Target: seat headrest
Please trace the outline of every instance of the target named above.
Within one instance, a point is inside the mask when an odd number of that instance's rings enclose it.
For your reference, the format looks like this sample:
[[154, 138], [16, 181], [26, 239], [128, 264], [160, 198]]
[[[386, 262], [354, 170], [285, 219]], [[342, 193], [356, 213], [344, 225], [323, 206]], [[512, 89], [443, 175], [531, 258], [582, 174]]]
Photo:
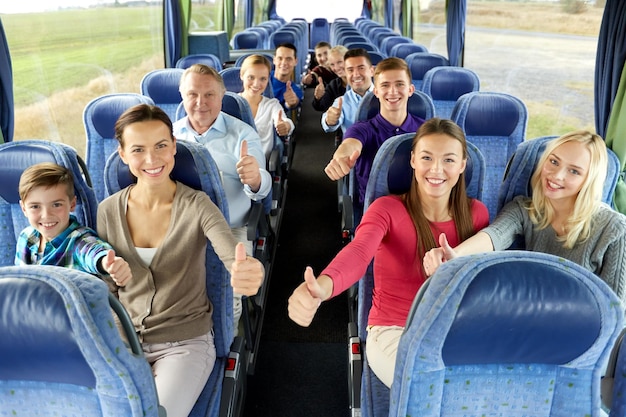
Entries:
[[441, 100], [454, 101], [464, 94], [474, 91], [474, 84], [475, 80], [465, 71], [458, 71], [456, 67], [441, 67], [433, 77], [430, 93], [433, 100]]
[[511, 260], [490, 265], [479, 271], [465, 292], [443, 346], [442, 355], [446, 366], [458, 364], [521, 363], [565, 364], [583, 354], [596, 340], [603, 324], [600, 319], [602, 315], [592, 292], [581, 280], [573, 280], [566, 266], [542, 264], [521, 259]]
[[467, 136], [510, 136], [516, 129], [520, 121], [520, 113], [518, 105], [511, 98], [503, 96], [481, 95], [474, 95], [471, 99], [467, 112], [464, 129]]
[[97, 133], [103, 138], [111, 139], [115, 137], [114, 128], [115, 124], [121, 115], [129, 108], [140, 103], [135, 97], [130, 96], [126, 97], [122, 96], [105, 96], [94, 103], [90, 111], [91, 117], [91, 121]]
[[0, 278], [0, 347], [0, 379], [62, 383], [84, 386], [95, 389], [96, 385], [96, 378], [79, 347], [67, 313], [67, 307], [60, 294], [46, 282], [17, 276]]
[[0, 149], [0, 162], [2, 165], [3, 178], [0, 182], [0, 196], [10, 204], [17, 204], [20, 199], [18, 189], [19, 181], [22, 174], [26, 168], [38, 163], [47, 162], [59, 163], [58, 162], [51, 150], [45, 146], [38, 145], [34, 143], [30, 144], [19, 143], [21, 146], [4, 147]]
[[180, 80], [184, 70], [180, 68], [165, 68], [167, 69], [156, 70], [147, 74], [142, 82], [142, 92], [151, 98], [156, 103], [179, 103], [183, 100], [179, 90]]

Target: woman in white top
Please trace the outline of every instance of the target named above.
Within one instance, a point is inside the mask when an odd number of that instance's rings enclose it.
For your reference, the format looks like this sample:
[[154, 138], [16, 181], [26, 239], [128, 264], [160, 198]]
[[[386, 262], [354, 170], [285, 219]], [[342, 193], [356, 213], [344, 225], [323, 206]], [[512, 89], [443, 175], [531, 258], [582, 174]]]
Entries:
[[263, 94], [268, 84], [270, 77], [271, 64], [263, 55], [251, 55], [245, 59], [241, 66], [240, 77], [243, 83], [243, 92], [239, 93], [249, 103], [258, 133], [261, 139], [262, 146], [267, 160], [274, 147], [274, 132], [283, 137], [290, 135], [293, 131], [295, 127], [293, 122], [285, 115], [281, 105], [277, 99], [265, 97]]

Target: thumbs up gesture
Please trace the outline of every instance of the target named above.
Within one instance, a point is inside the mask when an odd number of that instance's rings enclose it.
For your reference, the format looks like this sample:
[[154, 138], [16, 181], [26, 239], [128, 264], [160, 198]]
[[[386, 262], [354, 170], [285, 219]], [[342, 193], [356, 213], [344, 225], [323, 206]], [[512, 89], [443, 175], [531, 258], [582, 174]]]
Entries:
[[291, 108], [296, 107], [299, 103], [299, 99], [293, 89], [291, 83], [291, 81], [287, 81], [286, 88], [286, 89], [283, 95], [284, 101], [288, 108]]
[[323, 80], [322, 77], [318, 77], [318, 83], [316, 87], [315, 86], [314, 95], [315, 99], [319, 100], [324, 95], [325, 91], [325, 85]]
[[299, 285], [293, 292], [288, 301], [288, 313], [290, 318], [299, 325], [305, 327], [309, 326], [323, 300], [327, 298], [326, 291], [317, 279], [327, 282], [331, 281], [328, 276], [323, 275], [318, 278], [314, 276], [313, 271], [311, 267], [306, 267], [304, 274], [304, 282]]
[[432, 276], [441, 264], [456, 257], [457, 255], [453, 248], [449, 244], [445, 234], [441, 233], [439, 236], [439, 241], [440, 247], [432, 249], [425, 254], [423, 261], [423, 266], [427, 276]]
[[116, 285], [121, 287], [125, 286], [132, 277], [130, 267], [124, 259], [116, 256], [114, 250], [108, 250], [105, 256], [101, 258], [101, 267], [108, 273], [115, 283]]
[[286, 136], [288, 135], [290, 130], [291, 130], [291, 125], [286, 121], [284, 115], [284, 114], [283, 110], [279, 111], [277, 119], [275, 123], [275, 127], [276, 131], [279, 136]]
[[312, 85], [313, 84], [315, 80], [315, 76], [313, 72], [310, 70], [308, 70], [302, 80], [302, 83], [308, 86]]
[[235, 293], [248, 296], [255, 295], [263, 282], [264, 278], [264, 268], [260, 261], [247, 255], [244, 243], [239, 242], [235, 248], [235, 260], [232, 264], [231, 271], [231, 285]]
[[236, 169], [242, 184], [249, 186], [253, 192], [257, 192], [259, 190], [261, 183], [261, 175], [259, 169], [259, 165], [256, 159], [252, 156], [248, 155], [248, 145], [246, 140], [243, 140], [240, 151], [240, 158], [236, 165]]
[[325, 172], [330, 179], [334, 180], [338, 180], [347, 175], [354, 166], [360, 155], [360, 149], [355, 149], [353, 150], [342, 143], [333, 156], [333, 158], [325, 168]]
[[336, 105], [329, 108], [326, 113], [326, 125], [331, 126], [337, 125], [342, 111], [342, 102], [343, 98], [339, 97], [336, 102]]

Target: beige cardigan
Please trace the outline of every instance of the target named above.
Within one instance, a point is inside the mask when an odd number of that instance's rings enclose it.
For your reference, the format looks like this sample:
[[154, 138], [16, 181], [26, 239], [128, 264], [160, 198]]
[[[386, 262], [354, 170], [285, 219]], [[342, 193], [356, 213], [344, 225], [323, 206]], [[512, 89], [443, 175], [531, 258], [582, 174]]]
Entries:
[[133, 277], [126, 286], [118, 289], [118, 297], [129, 313], [141, 341], [147, 343], [159, 343], [185, 340], [205, 334], [212, 328], [212, 306], [207, 296], [205, 272], [205, 251], [208, 239], [228, 270], [235, 258], [235, 247], [237, 243], [231, 232], [228, 224], [219, 210], [204, 192], [194, 190], [178, 182], [172, 208], [171, 220], [166, 236], [149, 266], [144, 264], [134, 247], [126, 220], [126, 207], [131, 185], [106, 199], [99, 205], [97, 226], [98, 234], [115, 248], [116, 255], [123, 257], [130, 265]]

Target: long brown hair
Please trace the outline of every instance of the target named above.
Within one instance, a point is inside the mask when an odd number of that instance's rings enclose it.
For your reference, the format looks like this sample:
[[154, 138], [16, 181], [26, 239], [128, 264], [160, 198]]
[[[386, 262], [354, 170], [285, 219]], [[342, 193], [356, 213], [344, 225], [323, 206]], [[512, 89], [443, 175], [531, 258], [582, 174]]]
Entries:
[[[437, 237], [433, 236], [428, 219], [424, 216], [417, 181], [413, 175], [409, 191], [402, 195], [402, 199], [413, 222], [418, 236], [417, 259], [421, 260], [427, 251], [438, 246]], [[459, 240], [462, 241], [475, 234], [471, 211], [471, 199], [467, 196], [466, 189], [465, 176], [462, 172], [451, 192], [448, 205], [450, 214], [455, 224]], [[463, 149], [463, 159], [467, 159], [467, 144], [463, 130], [451, 120], [432, 118], [427, 121], [419, 128], [413, 140], [412, 147], [412, 152], [414, 152], [419, 141], [425, 136], [435, 134], [443, 134], [459, 141]]]

